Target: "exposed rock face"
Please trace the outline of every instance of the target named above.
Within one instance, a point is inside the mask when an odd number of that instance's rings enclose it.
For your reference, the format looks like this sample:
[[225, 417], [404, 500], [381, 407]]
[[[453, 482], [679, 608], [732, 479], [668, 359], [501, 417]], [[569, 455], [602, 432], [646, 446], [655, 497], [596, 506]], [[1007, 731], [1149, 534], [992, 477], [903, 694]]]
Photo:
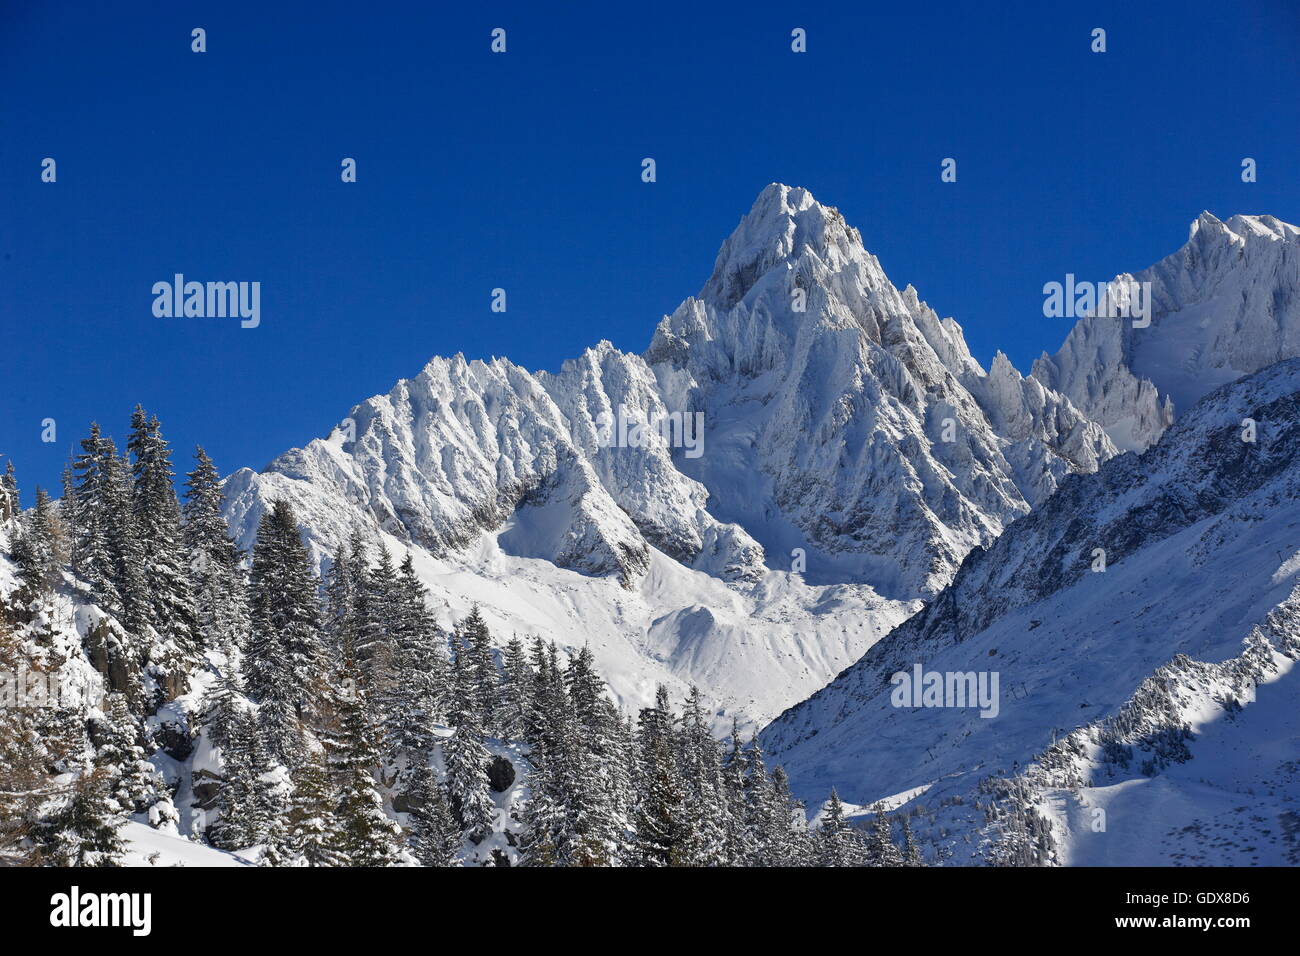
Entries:
[[514, 767], [510, 761], [502, 756], [498, 755], [493, 758], [488, 767], [487, 773], [491, 789], [498, 793], [503, 793], [511, 787], [515, 780], [516, 775]]
[[160, 749], [176, 761], [183, 762], [193, 753], [196, 733], [189, 714], [172, 708], [160, 712], [154, 735]]

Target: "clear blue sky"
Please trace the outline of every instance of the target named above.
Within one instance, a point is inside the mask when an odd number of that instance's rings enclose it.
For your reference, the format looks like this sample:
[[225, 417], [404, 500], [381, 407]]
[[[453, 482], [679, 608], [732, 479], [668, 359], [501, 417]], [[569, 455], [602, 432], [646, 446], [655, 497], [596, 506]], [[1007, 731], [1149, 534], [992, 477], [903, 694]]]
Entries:
[[[537, 4], [156, 2], [123, 4], [0, 2], [0, 454], [14, 457], [28, 504], [35, 483], [54, 485], [69, 448], [95, 418], [120, 439], [136, 401], [160, 416], [184, 471], [194, 442], [204, 443], [223, 472], [268, 460], [325, 432], [357, 402], [418, 371], [432, 354], [506, 355], [528, 368], [553, 368], [603, 337], [628, 350], [644, 350], [657, 320], [707, 279], [718, 246], [768, 181], [802, 185], [843, 211], [898, 286], [911, 282], [936, 310], [959, 320], [981, 362], [1001, 347], [1021, 369], [1064, 337], [1068, 321], [1042, 318], [1042, 284], [1070, 272], [1095, 280], [1148, 265], [1179, 247], [1197, 213], [1268, 213], [1300, 223], [1300, 4], [1286, 0], [1157, 3], [782, 4]], [[155, 319], [150, 287], [180, 271], [197, 280], [260, 280], [262, 327], [245, 331], [233, 319]], [[342, 157], [358, 159], [359, 182], [340, 183]], [[958, 183], [940, 183], [939, 161], [958, 159]], [[490, 312], [490, 289], [508, 289], [508, 313]], [[491, 28], [507, 29], [508, 53], [489, 52]], [[1243, 156], [1258, 160], [1259, 182], [1239, 181]], [[191, 28], [206, 28], [208, 53], [190, 53]], [[808, 53], [790, 52], [791, 28], [807, 29]], [[1107, 53], [1089, 52], [1092, 27], [1107, 29]], [[658, 183], [640, 182], [640, 160], [657, 159]], [[57, 419], [58, 443], [40, 442], [41, 419]], [[58, 183], [40, 182], [40, 161], [57, 159]]]

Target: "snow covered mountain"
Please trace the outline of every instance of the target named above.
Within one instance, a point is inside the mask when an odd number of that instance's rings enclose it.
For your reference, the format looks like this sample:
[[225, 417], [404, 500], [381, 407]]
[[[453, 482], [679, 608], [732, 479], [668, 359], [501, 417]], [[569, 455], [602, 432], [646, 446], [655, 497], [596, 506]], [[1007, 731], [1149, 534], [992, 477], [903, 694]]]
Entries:
[[247, 546], [262, 512], [278, 497], [291, 501], [320, 564], [353, 529], [413, 554], [421, 575], [451, 617], [478, 601], [498, 635], [537, 633], [571, 647], [589, 641], [614, 689], [630, 707], [648, 703], [657, 681], [681, 691], [696, 682], [722, 711], [761, 721], [812, 692], [945, 585], [970, 548], [988, 544], [1073, 472], [1090, 472], [1116, 452], [1110, 440], [1066, 398], [1019, 374], [1001, 354], [987, 372], [972, 357], [957, 324], [930, 311], [911, 287], [898, 291], [837, 210], [817, 203], [806, 190], [775, 184], [767, 186], [721, 250], [703, 290], [662, 320], [644, 355], [624, 353], [603, 341], [555, 373], [527, 371], [505, 359], [434, 358], [418, 375], [355, 407], [333, 434], [276, 458], [264, 471], [239, 470], [225, 482], [230, 525]]
[[[944, 846], [954, 862], [1020, 859], [1089, 864], [1300, 863], [1295, 824], [1300, 807], [1300, 719], [1297, 715], [1300, 645], [1300, 360], [1287, 360], [1213, 392], [1182, 416], [1145, 455], [1120, 455], [1094, 473], [1066, 479], [1053, 497], [1008, 529], [990, 548], [971, 553], [948, 589], [817, 694], [781, 715], [761, 735], [770, 760], [785, 764], [797, 794], [814, 797], [832, 786], [858, 806], [883, 799], [912, 813], [914, 828]], [[909, 699], [895, 674], [915, 675], [918, 668], [956, 689], [961, 674], [994, 691], [983, 710], [941, 691]]]
[[1179, 413], [1214, 388], [1286, 358], [1300, 356], [1300, 229], [1269, 216], [1233, 216], [1223, 222], [1205, 211], [1191, 225], [1189, 239], [1180, 250], [1148, 269], [1115, 278], [1112, 287], [1128, 282], [1150, 283], [1153, 307], [1148, 328], [1117, 318], [1086, 317], [1079, 320], [1056, 355], [1040, 357], [1033, 366], [1033, 378], [1069, 397], [1085, 414], [1106, 426], [1108, 434], [1122, 449], [1145, 450]]
[[[693, 683], [704, 691], [715, 733], [767, 724], [761, 745], [815, 811], [834, 786], [854, 812], [877, 802], [906, 814], [931, 863], [1300, 863], [1300, 759], [1292, 666], [1300, 650], [1300, 361], [1283, 360], [1212, 392], [1167, 428], [1173, 406], [1199, 396], [1199, 382], [1294, 350], [1295, 229], [1267, 218], [1200, 221], [1186, 255], [1131, 277], [1155, 287], [1156, 321], [1148, 330], [1085, 319], [1058, 355], [1024, 378], [1000, 352], [986, 371], [972, 357], [958, 325], [891, 284], [855, 229], [804, 190], [772, 184], [725, 243], [703, 289], [660, 322], [644, 355], [626, 353], [603, 341], [554, 372], [530, 372], [506, 360], [433, 359], [418, 375], [355, 407], [330, 435], [225, 479], [224, 518], [247, 549], [267, 508], [287, 500], [318, 568], [354, 533], [411, 560], [445, 626], [479, 606], [495, 641], [537, 635], [570, 649], [590, 646], [599, 673], [629, 710], [652, 704], [660, 683], [679, 701]], [[186, 855], [184, 837], [205, 831], [221, 780], [238, 792], [239, 760], [213, 749], [217, 683], [236, 651], [182, 641], [171, 603], [149, 618], [137, 596], [161, 592], [127, 576], [132, 543], [162, 539], [126, 536], [111, 579], [96, 583], [59, 555], [65, 521], [84, 537], [118, 485], [82, 478], [78, 504], [19, 516], [17, 484], [0, 485], [0, 599], [11, 645], [51, 666], [70, 661], [75, 687], [91, 698], [88, 743], [121, 763], [133, 861], [251, 862], [253, 839], [223, 843], [237, 853]], [[493, 782], [493, 833], [463, 859], [512, 860], [532, 781], [514, 770]], [[145, 429], [127, 446], [165, 472], [166, 493], [139, 511], [179, 533], [168, 460]], [[211, 465], [209, 521], [186, 514], [185, 530], [214, 527], [226, 550]], [[207, 572], [207, 550], [148, 566]], [[504, 733], [490, 752], [513, 767], [526, 763]], [[391, 815], [420, 809], [394, 788]], [[310, 606], [315, 588], [300, 559], [298, 580]], [[1145, 453], [1118, 455], [1116, 444], [1152, 443]], [[1098, 421], [1044, 381], [1077, 395]], [[151, 754], [127, 732], [138, 719]], [[435, 737], [469, 741], [441, 723]], [[257, 711], [276, 717], [262, 688]]]
[[703, 291], [661, 322], [646, 356], [671, 404], [704, 411], [709, 454], [681, 466], [708, 487], [713, 512], [741, 524], [767, 548], [771, 567], [781, 567], [793, 547], [807, 549], [809, 580], [863, 580], [890, 597], [910, 598], [940, 589], [970, 547], [986, 543], [1048, 493], [1069, 471], [1089, 471], [1115, 452], [1100, 430], [1061, 397], [1020, 376], [1001, 354], [987, 374], [973, 358], [955, 321], [939, 319], [910, 286], [899, 292], [838, 211], [818, 204], [806, 190], [771, 185], [725, 244]]

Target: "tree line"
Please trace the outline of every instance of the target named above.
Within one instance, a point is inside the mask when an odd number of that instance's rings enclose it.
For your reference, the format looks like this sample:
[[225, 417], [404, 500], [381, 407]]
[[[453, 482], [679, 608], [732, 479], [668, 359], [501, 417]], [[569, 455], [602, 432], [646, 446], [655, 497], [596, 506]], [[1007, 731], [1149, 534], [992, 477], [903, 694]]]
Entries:
[[[42, 708], [0, 707], [0, 861], [115, 866], [126, 852], [117, 827], [131, 813], [157, 826], [180, 821], [170, 786], [148, 757], [163, 749], [186, 756], [200, 741], [214, 770], [193, 829], [197, 838], [270, 866], [459, 865], [467, 860], [535, 866], [794, 866], [920, 865], [922, 859], [905, 818], [897, 824], [878, 808], [866, 826], [852, 824], [834, 791], [813, 828], [780, 767], [768, 768], [757, 740], [714, 738], [707, 707], [696, 689], [675, 710], [665, 687], [636, 715], [619, 711], [586, 645], [571, 654], [538, 637], [497, 642], [477, 606], [448, 630], [440, 626], [409, 553], [400, 560], [356, 531], [333, 551], [320, 578], [289, 500], [278, 500], [261, 515], [251, 553], [245, 555], [228, 534], [219, 473], [200, 446], [180, 497], [159, 421], [137, 406], [124, 453], [95, 424], [66, 468], [59, 502], [38, 487], [33, 508], [21, 510], [13, 464], [0, 479], [0, 516], [20, 584], [0, 606], [0, 670], [59, 668], [68, 650], [56, 627], [55, 596], [61, 593], [102, 610], [83, 627], [81, 654], [100, 673], [106, 692], [101, 705], [63, 701]], [[179, 698], [194, 702], [183, 727], [160, 720], [161, 708]]]

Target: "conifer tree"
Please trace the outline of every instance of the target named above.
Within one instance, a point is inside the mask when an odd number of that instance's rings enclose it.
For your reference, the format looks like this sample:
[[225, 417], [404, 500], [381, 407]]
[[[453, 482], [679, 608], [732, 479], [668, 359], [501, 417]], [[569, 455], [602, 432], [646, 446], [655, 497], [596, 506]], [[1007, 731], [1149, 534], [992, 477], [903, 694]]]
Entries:
[[73, 571], [88, 584], [96, 601], [109, 610], [120, 609], [123, 601], [117, 589], [116, 557], [113, 553], [111, 527], [115, 520], [110, 513], [112, 509], [122, 507], [120, 489], [116, 487], [116, 450], [111, 440], [102, 435], [98, 423], [92, 423], [89, 436], [80, 442], [82, 452], [77, 457], [73, 466], [77, 479], [71, 510], [73, 540], [72, 545]]
[[73, 458], [70, 452], [68, 459], [61, 472], [61, 498], [59, 504], [61, 519], [66, 525], [70, 525], [75, 498], [75, 481], [73, 475]]
[[34, 596], [46, 594], [52, 589], [57, 580], [59, 568], [59, 523], [55, 507], [47, 493], [38, 486], [36, 490], [36, 506], [23, 523], [20, 532], [11, 547], [11, 554], [17, 566], [19, 578]]
[[118, 832], [122, 821], [115, 811], [115, 802], [109, 793], [114, 783], [108, 768], [97, 768], [81, 775], [72, 786], [70, 798], [64, 808], [51, 820], [46, 828], [44, 855], [49, 864], [66, 867], [116, 867], [122, 865], [126, 847]]
[[335, 810], [338, 801], [323, 753], [314, 747], [292, 774], [293, 790], [286, 823], [283, 854], [295, 865], [314, 867], [330, 867], [343, 865], [344, 857], [338, 848], [342, 838]]
[[387, 866], [397, 861], [400, 827], [386, 815], [382, 796], [375, 776], [380, 759], [375, 722], [369, 713], [368, 700], [360, 679], [360, 668], [348, 659], [333, 683], [330, 696], [331, 720], [322, 734], [331, 775], [339, 787], [339, 801], [336, 814], [340, 853], [346, 865], [357, 867]]
[[442, 744], [446, 769], [446, 783], [453, 811], [461, 827], [473, 842], [478, 843], [491, 831], [495, 818], [495, 805], [491, 797], [487, 772], [490, 754], [483, 744], [481, 731], [475, 721], [473, 711], [468, 709], [453, 717], [456, 723], [455, 732]]
[[264, 742], [276, 760], [291, 767], [301, 758], [306, 746], [302, 733], [302, 717], [307, 707], [308, 689], [294, 682], [294, 659], [286, 641], [273, 638], [262, 644], [251, 644], [247, 665], [249, 694], [261, 698], [256, 713], [256, 726], [251, 733]]
[[76, 776], [85, 771], [92, 763], [93, 753], [87, 732], [88, 723], [86, 706], [83, 701], [61, 701], [57, 706], [44, 710], [39, 716], [37, 721], [47, 757], [48, 769], [56, 774]]
[[92, 424], [90, 436], [80, 442], [82, 451], [73, 464], [77, 477], [69, 511], [72, 539], [72, 570], [89, 585], [92, 599], [124, 625], [132, 637], [103, 644], [101, 648], [108, 671], [117, 675], [115, 689], [126, 692], [137, 714], [143, 714], [149, 702], [144, 695], [144, 672], [148, 672], [156, 691], [153, 704], [183, 691], [186, 662], [172, 647], [155, 647], [151, 601], [144, 580], [142, 553], [134, 524], [128, 463], [118, 456], [112, 439], [102, 435], [97, 424]]
[[409, 553], [396, 573], [393, 588], [393, 654], [394, 678], [384, 686], [380, 709], [384, 716], [385, 738], [390, 758], [404, 752], [413, 766], [425, 762], [434, 745], [433, 722], [442, 705], [448, 680], [444, 637], [427, 606], [427, 594], [415, 571]]
[[348, 655], [354, 660], [357, 658], [359, 645], [362, 640], [362, 632], [370, 616], [371, 591], [367, 584], [369, 573], [369, 556], [367, 547], [360, 529], [355, 527], [349, 540], [348, 557], [348, 575], [351, 582], [351, 598], [349, 606], [352, 618], [350, 624], [352, 645]]
[[468, 705], [474, 709], [473, 716], [476, 724], [486, 733], [491, 734], [495, 729], [494, 714], [497, 694], [498, 674], [492, 652], [491, 634], [478, 606], [474, 604], [470, 613], [459, 625], [461, 644], [465, 647], [466, 663], [462, 672], [467, 684]]
[[564, 809], [555, 798], [560, 786], [548, 777], [548, 767], [544, 765], [535, 768], [530, 777], [530, 794], [524, 809], [523, 820], [523, 833], [520, 841], [521, 849], [520, 864], [527, 867], [546, 868], [561, 865], [559, 845], [563, 838], [565, 819]]
[[750, 846], [750, 857], [747, 862], [752, 866], [772, 866], [774, 851], [773, 843], [779, 826], [782, 822], [776, 812], [772, 786], [757, 738], [752, 736], [746, 758], [745, 795], [745, 810]]
[[412, 808], [408, 815], [410, 826], [410, 844], [415, 856], [422, 865], [430, 867], [449, 867], [455, 865], [460, 843], [460, 830], [450, 808], [449, 799], [445, 787], [439, 783], [427, 765], [422, 765], [416, 769], [409, 792]]
[[535, 745], [539, 741], [544, 740], [547, 729], [546, 724], [546, 716], [542, 712], [542, 703], [547, 694], [547, 688], [554, 678], [549, 669], [549, 659], [546, 645], [540, 636], [534, 635], [528, 651], [529, 672], [526, 682], [525, 696], [527, 701], [526, 714], [525, 738]]
[[503, 669], [497, 717], [497, 730], [503, 741], [522, 738], [527, 734], [531, 717], [531, 701], [530, 688], [532, 677], [528, 664], [526, 649], [516, 634], [508, 643], [503, 654]]
[[265, 775], [269, 768], [253, 717], [236, 710], [230, 715], [221, 752], [223, 777], [218, 788], [217, 801], [220, 817], [213, 829], [213, 842], [219, 847], [230, 850], [242, 849], [260, 843], [267, 835], [266, 827], [271, 817]]
[[261, 519], [257, 533], [250, 584], [251, 635], [246, 662], [247, 690], [259, 704], [259, 719], [266, 742], [273, 755], [291, 766], [303, 752], [300, 722], [315, 701], [324, 662], [319, 626], [316, 580], [293, 513], [287, 502], [280, 500]]
[[144, 559], [136, 528], [131, 498], [130, 465], [125, 456], [118, 457], [112, 440], [108, 438], [101, 491], [104, 495], [104, 523], [108, 552], [111, 557], [111, 574], [114, 594], [118, 595], [118, 604], [109, 606], [137, 639], [140, 660], [153, 661], [152, 649], [154, 616], [152, 603], [145, 580]]
[[594, 656], [587, 645], [572, 658], [565, 674], [566, 700], [559, 704], [567, 713], [560, 718], [568, 739], [561, 747], [568, 835], [573, 845], [567, 855], [572, 865], [610, 865], [620, 836], [619, 816], [630, 799], [630, 782], [624, 774], [625, 763], [620, 752], [619, 715], [606, 694], [606, 687], [596, 672]]
[[577, 836], [574, 825], [575, 790], [582, 773], [575, 747], [578, 732], [553, 644], [549, 649], [537, 637], [532, 651], [537, 671], [532, 674], [530, 695], [533, 720], [528, 731], [529, 759], [533, 767], [524, 819], [523, 862], [529, 866], [566, 866], [575, 862]]
[[745, 777], [747, 764], [737, 719], [733, 717], [733, 725], [730, 737], [731, 747], [722, 770], [726, 834], [726, 858], [728, 866], [743, 866], [753, 859], [756, 843], [750, 831]]
[[356, 658], [356, 594], [358, 586], [353, 576], [351, 552], [346, 544], [341, 543], [335, 548], [326, 578], [323, 632], [333, 666], [338, 667], [343, 660]]
[[859, 833], [845, 820], [843, 805], [834, 787], [825, 807], [817, 837], [817, 857], [819, 865], [830, 867], [854, 867], [864, 865], [865, 853]]
[[871, 825], [868, 827], [866, 844], [867, 854], [867, 864], [871, 866], [899, 866], [903, 864], [903, 857], [893, 840], [891, 825], [882, 805], [877, 803]]
[[251, 830], [255, 841], [263, 841], [268, 838], [275, 824], [281, 820], [286, 809], [288, 794], [281, 778], [277, 776], [272, 754], [254, 724], [249, 723], [250, 735], [246, 738], [249, 751], [249, 762], [252, 778], [252, 798], [250, 817]]
[[634, 865], [635, 857], [633, 835], [635, 824], [635, 815], [638, 803], [636, 787], [642, 776], [641, 757], [639, 748], [636, 719], [629, 714], [620, 711], [617, 732], [619, 768], [615, 771], [624, 782], [618, 806], [618, 812], [621, 828], [619, 865]]
[[470, 655], [463, 642], [458, 628], [453, 628], [447, 635], [449, 662], [448, 693], [446, 709], [454, 721], [455, 716], [474, 710], [471, 700], [472, 687], [471, 682]]
[[389, 690], [389, 684], [397, 678], [395, 667], [395, 633], [399, 611], [396, 590], [396, 574], [391, 555], [386, 546], [381, 546], [376, 565], [357, 578], [365, 596], [358, 606], [361, 612], [358, 618], [355, 658], [363, 684], [377, 709]]
[[534, 765], [529, 778], [529, 793], [523, 814], [523, 830], [520, 840], [520, 864], [527, 867], [548, 868], [561, 865], [559, 845], [563, 837], [566, 814], [554, 795], [559, 791], [559, 784], [550, 777], [548, 764]]
[[141, 744], [141, 728], [129, 707], [125, 694], [111, 693], [106, 696], [106, 711], [104, 719], [96, 722], [92, 736], [97, 742], [96, 764], [107, 771], [112, 784], [110, 793], [120, 812], [126, 814], [143, 811], [159, 799], [160, 793], [157, 771], [145, 758], [145, 751]]
[[809, 861], [810, 849], [804, 809], [792, 796], [787, 775], [782, 767], [778, 766], [772, 770], [771, 798], [773, 802], [772, 817], [774, 828], [770, 842], [770, 861], [773, 866], [789, 867], [806, 865]]
[[289, 834], [287, 822], [282, 818], [277, 818], [272, 822], [263, 847], [263, 852], [257, 866], [270, 868], [296, 866], [300, 865], [289, 844]]
[[0, 476], [0, 524], [16, 518], [20, 512], [20, 505], [19, 492], [13, 463], [11, 459], [6, 464], [6, 469], [4, 475]]
[[229, 534], [223, 514], [224, 498], [217, 469], [201, 446], [195, 450], [195, 468], [187, 476], [182, 537], [187, 556], [198, 638], [204, 648], [224, 649], [228, 653], [246, 645], [249, 627], [249, 613], [242, 564], [243, 556]]
[[228, 668], [219, 673], [204, 697], [202, 706], [203, 722], [210, 745], [224, 752], [238, 732], [237, 721], [247, 717], [241, 704], [242, 690], [238, 672]]
[[706, 726], [703, 700], [698, 688], [692, 687], [684, 708], [681, 742], [680, 769], [684, 792], [683, 807], [684, 863], [690, 866], [721, 866], [727, 864], [727, 841], [726, 800], [724, 792], [719, 747]]
[[908, 819], [905, 815], [902, 821], [902, 828], [904, 841], [902, 865], [912, 867], [925, 865]]
[[127, 447], [133, 457], [131, 502], [134, 557], [140, 561], [141, 584], [147, 597], [142, 600], [149, 605], [147, 617], [163, 644], [180, 657], [192, 658], [199, 641], [194, 602], [190, 589], [188, 562], [182, 543], [181, 514], [174, 488], [169, 445], [162, 435], [157, 417], [147, 418], [143, 408], [137, 405], [132, 417], [131, 432]]
[[655, 706], [641, 710], [638, 728], [638, 742], [641, 754], [641, 777], [637, 784], [638, 804], [636, 809], [637, 857], [642, 866], [675, 866], [684, 864], [684, 834], [682, 814], [683, 792], [675, 761], [676, 745], [674, 738], [673, 718], [666, 688], [661, 685], [657, 690]]

